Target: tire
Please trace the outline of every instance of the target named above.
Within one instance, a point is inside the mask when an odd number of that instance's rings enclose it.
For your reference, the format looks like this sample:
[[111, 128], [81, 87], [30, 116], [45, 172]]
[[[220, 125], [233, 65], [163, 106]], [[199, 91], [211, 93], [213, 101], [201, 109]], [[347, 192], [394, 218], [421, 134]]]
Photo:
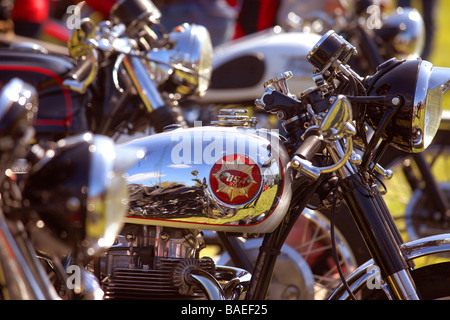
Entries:
[[[310, 210], [304, 210], [290, 232], [278, 258], [268, 295], [268, 299], [313, 299], [320, 300], [325, 299], [340, 282], [331, 244], [330, 229], [330, 220], [321, 212]], [[348, 275], [359, 266], [352, 248], [346, 240], [344, 232], [343, 234], [336, 225], [335, 230], [336, 248], [339, 264], [344, 275]], [[261, 237], [244, 241], [243, 247], [252, 263], [256, 261], [262, 241]], [[234, 265], [229, 254], [225, 251], [218, 261], [218, 265]]]

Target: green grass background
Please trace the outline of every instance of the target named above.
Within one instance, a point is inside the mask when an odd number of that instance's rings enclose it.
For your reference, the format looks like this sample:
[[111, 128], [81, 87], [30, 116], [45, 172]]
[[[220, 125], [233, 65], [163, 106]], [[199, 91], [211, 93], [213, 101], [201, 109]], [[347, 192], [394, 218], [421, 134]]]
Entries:
[[[430, 57], [430, 61], [436, 66], [443, 67], [450, 67], [450, 0], [438, 0], [436, 11], [436, 19], [435, 40], [432, 53]], [[444, 109], [450, 110], [450, 91], [444, 97]], [[415, 0], [412, 4], [420, 7], [421, 1]]]
[[436, 22], [435, 39], [435, 43], [433, 48], [433, 52], [430, 58], [431, 61], [434, 65], [444, 67], [450, 67], [450, 4], [450, 0], [439, 0], [438, 3], [436, 13]]

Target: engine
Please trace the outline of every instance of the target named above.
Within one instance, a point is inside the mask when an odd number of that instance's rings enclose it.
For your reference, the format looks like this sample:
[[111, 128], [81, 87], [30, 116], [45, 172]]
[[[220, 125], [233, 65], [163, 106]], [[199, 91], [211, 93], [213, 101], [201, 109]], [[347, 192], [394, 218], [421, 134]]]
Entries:
[[203, 274], [216, 275], [215, 265], [212, 259], [207, 257], [199, 258], [199, 252], [205, 246], [202, 234], [195, 230], [167, 228], [142, 225], [126, 224], [115, 245], [107, 252], [106, 257], [101, 263], [103, 271], [106, 276], [103, 282], [103, 289], [105, 293], [105, 299], [184, 299], [206, 299], [204, 292], [191, 274]]

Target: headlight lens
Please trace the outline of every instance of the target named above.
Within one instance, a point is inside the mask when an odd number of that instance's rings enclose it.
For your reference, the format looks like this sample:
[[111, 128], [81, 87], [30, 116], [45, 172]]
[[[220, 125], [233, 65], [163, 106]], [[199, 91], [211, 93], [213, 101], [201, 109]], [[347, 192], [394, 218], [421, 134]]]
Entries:
[[435, 72], [433, 77], [433, 65], [427, 61], [422, 61], [420, 65], [418, 75], [414, 98], [414, 111], [412, 128], [416, 138], [413, 142], [413, 152], [421, 152], [429, 146], [438, 130], [441, 119], [443, 107], [443, 95], [444, 89], [443, 84], [446, 82], [439, 84], [437, 78], [444, 76], [443, 74]]
[[[396, 62], [397, 66], [380, 71], [383, 75], [379, 76], [375, 75], [376, 81], [369, 90], [369, 94], [392, 96], [400, 98], [403, 102], [384, 132], [384, 138], [391, 141], [392, 145], [404, 151], [414, 153], [423, 151], [430, 145], [440, 125], [443, 106], [443, 95], [447, 90], [450, 77], [450, 68], [435, 68], [430, 62], [422, 60], [409, 60], [402, 62]], [[385, 107], [368, 109], [368, 122], [376, 129], [386, 110]]]
[[206, 29], [200, 34], [201, 38], [200, 40], [203, 45], [201, 46], [199, 59], [198, 66], [199, 79], [198, 84], [198, 91], [200, 95], [204, 95], [209, 87], [212, 71], [212, 46], [209, 34]]
[[442, 114], [443, 106], [443, 94], [440, 88], [434, 89], [427, 89], [427, 96], [425, 102], [425, 107], [426, 111], [424, 125], [424, 149], [428, 147], [436, 134], [440, 123]]

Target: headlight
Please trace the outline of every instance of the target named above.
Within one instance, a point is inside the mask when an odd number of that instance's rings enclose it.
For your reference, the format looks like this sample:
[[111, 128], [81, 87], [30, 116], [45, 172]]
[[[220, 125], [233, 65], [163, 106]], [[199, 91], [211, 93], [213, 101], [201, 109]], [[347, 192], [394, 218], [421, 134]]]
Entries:
[[[382, 75], [373, 77], [377, 79], [370, 89], [368, 94], [377, 95], [386, 95], [397, 96], [403, 105], [395, 115], [384, 133], [384, 138], [391, 141], [393, 145], [402, 150], [415, 153], [423, 151], [429, 146], [437, 131], [441, 120], [443, 95], [447, 90], [450, 77], [450, 68], [435, 68], [430, 62], [421, 60], [410, 60], [402, 63], [386, 72]], [[370, 108], [368, 122], [376, 129], [384, 113], [385, 108]]]
[[416, 9], [408, 8], [403, 8], [399, 7], [395, 13], [382, 20], [383, 25], [381, 29], [376, 31], [395, 49], [397, 58], [402, 59], [414, 59], [420, 56], [424, 47], [425, 35], [425, 29], [423, 20], [420, 14]]
[[139, 159], [139, 154], [145, 154], [138, 149], [117, 151], [117, 147], [110, 138], [87, 133], [58, 141], [56, 149], [47, 152], [46, 156], [31, 172], [26, 181], [24, 192], [24, 198], [30, 203], [30, 208], [36, 211], [47, 226], [55, 232], [61, 239], [75, 248], [81, 249], [86, 255], [92, 255], [103, 249], [112, 245], [116, 236], [122, 225], [122, 221], [127, 211], [128, 194], [124, 176], [125, 169]]
[[117, 155], [114, 143], [111, 139], [103, 136], [93, 136], [93, 140], [88, 149], [91, 155], [91, 165], [89, 173], [88, 191], [87, 194], [86, 237], [85, 241], [92, 253], [98, 250], [110, 247], [113, 243], [117, 234], [122, 226], [122, 220], [128, 208], [128, 196], [126, 184], [122, 171], [115, 170], [114, 165]]
[[168, 49], [158, 49], [152, 50], [149, 54], [149, 60], [166, 65], [171, 67], [172, 75], [171, 79], [174, 84], [176, 92], [184, 96], [194, 94], [203, 95], [209, 87], [212, 70], [212, 46], [209, 33], [205, 27], [197, 25], [184, 24], [175, 28], [169, 35], [169, 39], [174, 44], [172, 48]]

